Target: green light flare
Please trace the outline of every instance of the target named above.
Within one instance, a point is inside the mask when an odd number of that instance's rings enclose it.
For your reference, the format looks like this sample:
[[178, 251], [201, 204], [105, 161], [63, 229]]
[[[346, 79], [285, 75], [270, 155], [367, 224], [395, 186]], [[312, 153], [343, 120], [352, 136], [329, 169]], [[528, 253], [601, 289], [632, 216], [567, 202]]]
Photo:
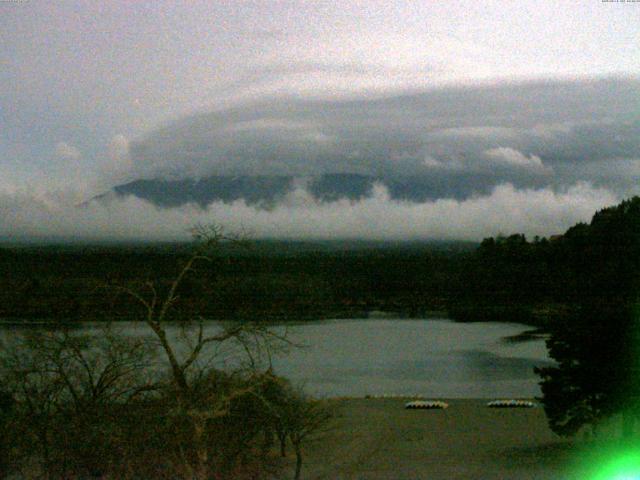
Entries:
[[636, 449], [623, 451], [611, 451], [606, 456], [607, 459], [601, 462], [597, 462], [593, 474], [584, 478], [591, 480], [640, 480], [640, 449]]

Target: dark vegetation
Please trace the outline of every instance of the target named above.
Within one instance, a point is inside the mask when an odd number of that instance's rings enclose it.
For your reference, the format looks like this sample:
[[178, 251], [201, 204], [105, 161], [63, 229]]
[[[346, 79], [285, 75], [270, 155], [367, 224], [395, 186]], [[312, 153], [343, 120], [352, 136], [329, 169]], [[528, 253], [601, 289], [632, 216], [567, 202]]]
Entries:
[[462, 261], [467, 266], [461, 270], [459, 297], [450, 304], [450, 315], [459, 320], [516, 321], [535, 325], [548, 334], [547, 346], [551, 357], [558, 362], [557, 366], [536, 369], [541, 378], [542, 400], [552, 431], [569, 437], [589, 425], [595, 432], [603, 420], [619, 415], [623, 418], [623, 435], [628, 438], [633, 438], [640, 406], [640, 197], [635, 197], [616, 206], [603, 209], [595, 214], [589, 224], [576, 224], [563, 234], [547, 239], [536, 238], [530, 242], [521, 235], [485, 239], [473, 255]]
[[[187, 318], [178, 301], [182, 285], [197, 272], [197, 265], [210, 263], [223, 243], [238, 240], [226, 237], [220, 227], [198, 228], [194, 231], [197, 243], [165, 286], [148, 279], [143, 285], [122, 283], [109, 286], [140, 307], [131, 315], [147, 329], [149, 337], [132, 338], [119, 333], [114, 323], [104, 322], [102, 330], [88, 335], [68, 321], [59, 321], [54, 328], [34, 330], [13, 338], [0, 352], [0, 478], [51, 479], [138, 479], [143, 478], [192, 480], [282, 478], [289, 443], [295, 454], [294, 480], [301, 478], [304, 446], [327, 426], [332, 414], [323, 403], [307, 397], [273, 372], [269, 361], [272, 351], [289, 346], [287, 338], [256, 322], [226, 322], [206, 329], [201, 319]], [[179, 328], [177, 335], [167, 328], [169, 324]]]
[[619, 415], [623, 418], [623, 436], [630, 439], [634, 436], [640, 409], [640, 197], [635, 197], [616, 206], [603, 209], [595, 214], [589, 224], [582, 223], [569, 228], [564, 234], [547, 239], [536, 238], [530, 242], [522, 235], [485, 239], [475, 253], [462, 261], [459, 296], [449, 304], [449, 313], [458, 320], [516, 321], [536, 325], [549, 335], [547, 346], [551, 357], [558, 362], [557, 366], [536, 369], [541, 378], [542, 400], [552, 431], [569, 437], [588, 425], [596, 432], [601, 421]]
[[[3, 386], [1, 410], [0, 478], [49, 479], [182, 479], [189, 480], [283, 478], [287, 464], [287, 446], [291, 445], [295, 458], [294, 479], [301, 477], [304, 446], [325, 427], [331, 417], [330, 410], [321, 402], [308, 398], [270, 370], [241, 368], [231, 371], [198, 366], [185, 371], [183, 385], [164, 366], [163, 352], [152, 349], [149, 343], [124, 336], [105, 324], [104, 331], [89, 336], [62, 328], [49, 332], [35, 331], [23, 338], [22, 342], [3, 352], [1, 368]], [[222, 333], [215, 342], [242, 341], [239, 329]], [[256, 333], [245, 326], [241, 331]]]
[[[191, 348], [196, 358], [205, 344], [268, 337], [268, 322], [366, 315], [372, 309], [417, 316], [440, 310], [461, 321], [515, 321], [534, 325], [549, 335], [547, 346], [557, 365], [538, 369], [543, 393], [542, 401], [551, 428], [560, 435], [573, 435], [587, 425], [595, 429], [603, 420], [621, 414], [625, 436], [632, 437], [640, 408], [640, 347], [639, 307], [640, 237], [640, 197], [635, 198], [596, 213], [589, 224], [577, 224], [561, 235], [529, 241], [521, 234], [485, 239], [475, 250], [466, 245], [397, 245], [351, 244], [259, 243], [248, 249], [234, 244], [207, 254], [206, 261], [191, 262], [194, 253], [183, 245], [152, 246], [54, 247], [4, 248], [0, 251], [0, 318], [49, 320], [143, 319], [160, 341], [171, 378], [150, 397], [118, 393], [99, 418], [120, 419], [121, 404], [135, 400], [134, 412], [153, 412], [147, 423], [155, 430], [148, 441], [126, 440], [127, 444], [151, 449], [158, 438], [182, 456], [170, 461], [167, 472], [178, 465], [202, 479], [213, 470], [241, 478], [235, 468], [256, 461], [255, 468], [272, 468], [269, 455], [283, 439], [291, 441], [301, 466], [301, 442], [329, 417], [270, 371], [248, 370], [231, 376], [215, 370], [198, 371], [192, 358], [172, 359], [172, 346], [163, 344], [164, 304], [170, 306], [171, 319], [187, 322], [199, 317], [232, 320], [241, 327], [216, 338], [197, 337]], [[40, 417], [73, 426], [66, 416], [74, 407], [73, 421], [85, 419], [75, 405], [76, 396], [63, 376], [50, 385], [50, 372], [33, 369], [45, 391], [24, 384], [29, 375], [20, 375], [9, 394], [0, 396], [1, 422], [8, 426], [16, 411], [24, 412], [31, 394], [43, 399], [38, 411], [28, 411], [31, 445], [41, 445], [37, 458], [45, 472], [50, 446], [41, 440], [62, 435], [47, 423], [36, 423]], [[301, 418], [297, 433], [282, 433], [285, 415]], [[261, 418], [241, 427], [229, 427], [247, 419]], [[117, 425], [108, 427], [117, 435], [142, 434], [123, 433]], [[146, 392], [145, 382], [128, 382]], [[82, 348], [61, 356], [73, 359]], [[78, 432], [91, 431], [92, 426], [80, 426]], [[283, 397], [286, 408], [275, 407]], [[26, 359], [26, 365], [44, 364]], [[6, 449], [0, 459], [6, 466]]]
[[589, 225], [576, 225], [565, 234], [565, 253], [578, 281], [572, 289], [571, 309], [548, 325], [551, 335], [547, 343], [550, 355], [558, 362], [558, 366], [539, 369], [545, 410], [552, 430], [563, 435], [573, 435], [586, 425], [590, 425], [595, 432], [602, 421], [616, 415], [621, 415], [623, 438], [633, 439], [640, 407], [640, 196], [596, 213]]
[[474, 254], [463, 260], [462, 273], [458, 281], [463, 287], [458, 291], [459, 295], [450, 305], [450, 315], [459, 320], [516, 321], [546, 328], [572, 316], [576, 308], [588, 301], [607, 299], [607, 303], [618, 304], [632, 292], [637, 271], [635, 263], [639, 252], [638, 231], [640, 224], [634, 213], [640, 203], [639, 197], [617, 206], [595, 213], [591, 224], [577, 224], [561, 235], [554, 235], [550, 239], [537, 237], [530, 241], [520, 234], [484, 239]]
[[[296, 320], [364, 316], [371, 310], [395, 311], [414, 316], [433, 310], [444, 310], [459, 288], [458, 279], [460, 259], [472, 251], [474, 244], [419, 244], [267, 242], [253, 242], [248, 248], [226, 247], [214, 255], [211, 262], [197, 266], [197, 273], [184, 280], [179, 293], [180, 313], [188, 318], [196, 313], [208, 318], [223, 319], [253, 318], [268, 321]], [[178, 264], [189, 256], [188, 244], [167, 245], [55, 246], [5, 247], [0, 250], [0, 318], [34, 320], [79, 320], [128, 319], [138, 314], [139, 307], [133, 299], [118, 295], [108, 286], [123, 284], [133, 288], [153, 278], [161, 287], [169, 285]]]
[[[521, 234], [484, 239], [480, 245], [468, 243], [295, 242], [257, 241], [248, 248], [227, 247], [217, 252], [212, 261], [198, 266], [198, 272], [184, 281], [179, 292], [180, 313], [189, 319], [195, 314], [214, 319], [258, 319], [262, 321], [296, 321], [329, 318], [360, 318], [375, 310], [394, 312], [404, 316], [419, 317], [434, 312], [446, 313], [457, 321], [512, 321], [545, 328], [558, 318], [567, 316], [598, 283], [604, 294], [617, 295], [623, 279], [612, 272], [615, 267], [597, 257], [610, 245], [615, 259], [625, 255], [616, 237], [617, 227], [607, 223], [606, 213], [600, 212], [594, 217], [595, 227], [580, 223], [561, 235], [528, 240]], [[117, 245], [96, 245], [0, 247], [0, 318], [14, 320], [76, 320], [129, 319], [139, 313], [135, 300], [116, 295], [109, 285], [123, 284], [133, 288], [153, 279], [161, 288], [167, 286], [175, 273], [176, 265], [189, 256], [188, 244]], [[597, 226], [600, 232], [597, 239], [591, 234]], [[607, 273], [612, 281], [601, 281]]]

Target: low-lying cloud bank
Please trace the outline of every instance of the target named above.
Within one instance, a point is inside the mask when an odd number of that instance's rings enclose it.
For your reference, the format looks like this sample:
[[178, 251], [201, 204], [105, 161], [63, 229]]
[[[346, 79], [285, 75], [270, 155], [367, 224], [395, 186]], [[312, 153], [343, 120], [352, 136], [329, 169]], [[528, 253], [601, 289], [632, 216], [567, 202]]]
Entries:
[[345, 200], [323, 203], [315, 199], [302, 187], [296, 188], [280, 203], [271, 210], [257, 209], [240, 200], [230, 204], [216, 202], [203, 209], [193, 204], [175, 208], [160, 208], [133, 196], [121, 197], [114, 196], [78, 207], [72, 194], [31, 193], [6, 189], [0, 192], [0, 237], [7, 239], [54, 237], [81, 239], [136, 239], [173, 240], [188, 239], [188, 228], [197, 223], [219, 223], [232, 230], [246, 229], [254, 238], [360, 239], [410, 240], [421, 239], [455, 239], [476, 240], [499, 234], [521, 233], [545, 236], [562, 232], [579, 221], [588, 221], [597, 209], [619, 202], [619, 198], [609, 190], [586, 183], [577, 183], [567, 189], [555, 191], [551, 188], [531, 189], [517, 189], [510, 184], [499, 185], [488, 195], [459, 200], [443, 199], [422, 203], [393, 201], [383, 185], [375, 185], [371, 196], [356, 202]]

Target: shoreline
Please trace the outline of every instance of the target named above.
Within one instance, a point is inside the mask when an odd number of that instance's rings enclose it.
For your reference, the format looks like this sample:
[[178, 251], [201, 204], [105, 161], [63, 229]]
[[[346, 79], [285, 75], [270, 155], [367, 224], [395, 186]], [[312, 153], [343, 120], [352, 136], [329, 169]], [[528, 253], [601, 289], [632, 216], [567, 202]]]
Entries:
[[[516, 324], [530, 328], [522, 334], [545, 334], [544, 329], [539, 326], [524, 322], [496, 320], [469, 320], [457, 319], [444, 310], [430, 310], [418, 315], [410, 315], [402, 311], [392, 311], [372, 310], [370, 311], [354, 312], [354, 314], [344, 315], [332, 315], [293, 319], [275, 319], [271, 318], [258, 322], [267, 325], [292, 325], [319, 322], [365, 320], [414, 320], [418, 321], [425, 320], [444, 320], [462, 324], [485, 323]], [[111, 319], [90, 319], [39, 317], [35, 320], [30, 317], [0, 317], [0, 325], [17, 325], [21, 326], [36, 325], [80, 325], [84, 323], [117, 323], [143, 321], [139, 319], [118, 317]], [[205, 318], [205, 322], [227, 322], [246, 321], [245, 319], [223, 318]], [[167, 323], [176, 323], [190, 320], [177, 319], [175, 320], [167, 320]]]

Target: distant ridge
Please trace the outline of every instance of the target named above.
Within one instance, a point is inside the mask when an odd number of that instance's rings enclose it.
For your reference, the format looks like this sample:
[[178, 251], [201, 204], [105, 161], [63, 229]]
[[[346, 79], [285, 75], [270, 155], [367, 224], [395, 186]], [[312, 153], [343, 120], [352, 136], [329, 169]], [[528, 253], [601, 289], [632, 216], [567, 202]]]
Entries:
[[[452, 240], [418, 240], [396, 241], [372, 240], [312, 240], [278, 239], [264, 238], [251, 240], [251, 249], [228, 248], [240, 254], [257, 255], [293, 255], [314, 252], [365, 252], [375, 250], [391, 250], [414, 251], [426, 250], [436, 252], [465, 252], [474, 250], [480, 244], [476, 242]], [[183, 253], [191, 248], [191, 241], [176, 241], [105, 239], [47, 236], [49, 237], [29, 237], [13, 238], [0, 236], [0, 248], [28, 250], [40, 249], [53, 250], [65, 249], [70, 250], [112, 249], [149, 250], [171, 253]]]
[[454, 179], [444, 179], [437, 175], [381, 177], [351, 173], [330, 173], [316, 176], [300, 177], [281, 175], [232, 176], [214, 175], [198, 179], [140, 179], [116, 186], [108, 192], [94, 197], [82, 206], [96, 200], [108, 200], [110, 195], [122, 197], [131, 195], [163, 208], [177, 207], [188, 204], [195, 204], [204, 209], [213, 202], [231, 203], [240, 200], [253, 207], [269, 209], [275, 207], [297, 188], [302, 188], [313, 198], [320, 202], [332, 202], [341, 200], [360, 201], [372, 196], [376, 184], [384, 186], [392, 200], [423, 202], [446, 198], [461, 200], [480, 194], [489, 194], [493, 186], [493, 178], [475, 174], [473, 183], [463, 175]]

